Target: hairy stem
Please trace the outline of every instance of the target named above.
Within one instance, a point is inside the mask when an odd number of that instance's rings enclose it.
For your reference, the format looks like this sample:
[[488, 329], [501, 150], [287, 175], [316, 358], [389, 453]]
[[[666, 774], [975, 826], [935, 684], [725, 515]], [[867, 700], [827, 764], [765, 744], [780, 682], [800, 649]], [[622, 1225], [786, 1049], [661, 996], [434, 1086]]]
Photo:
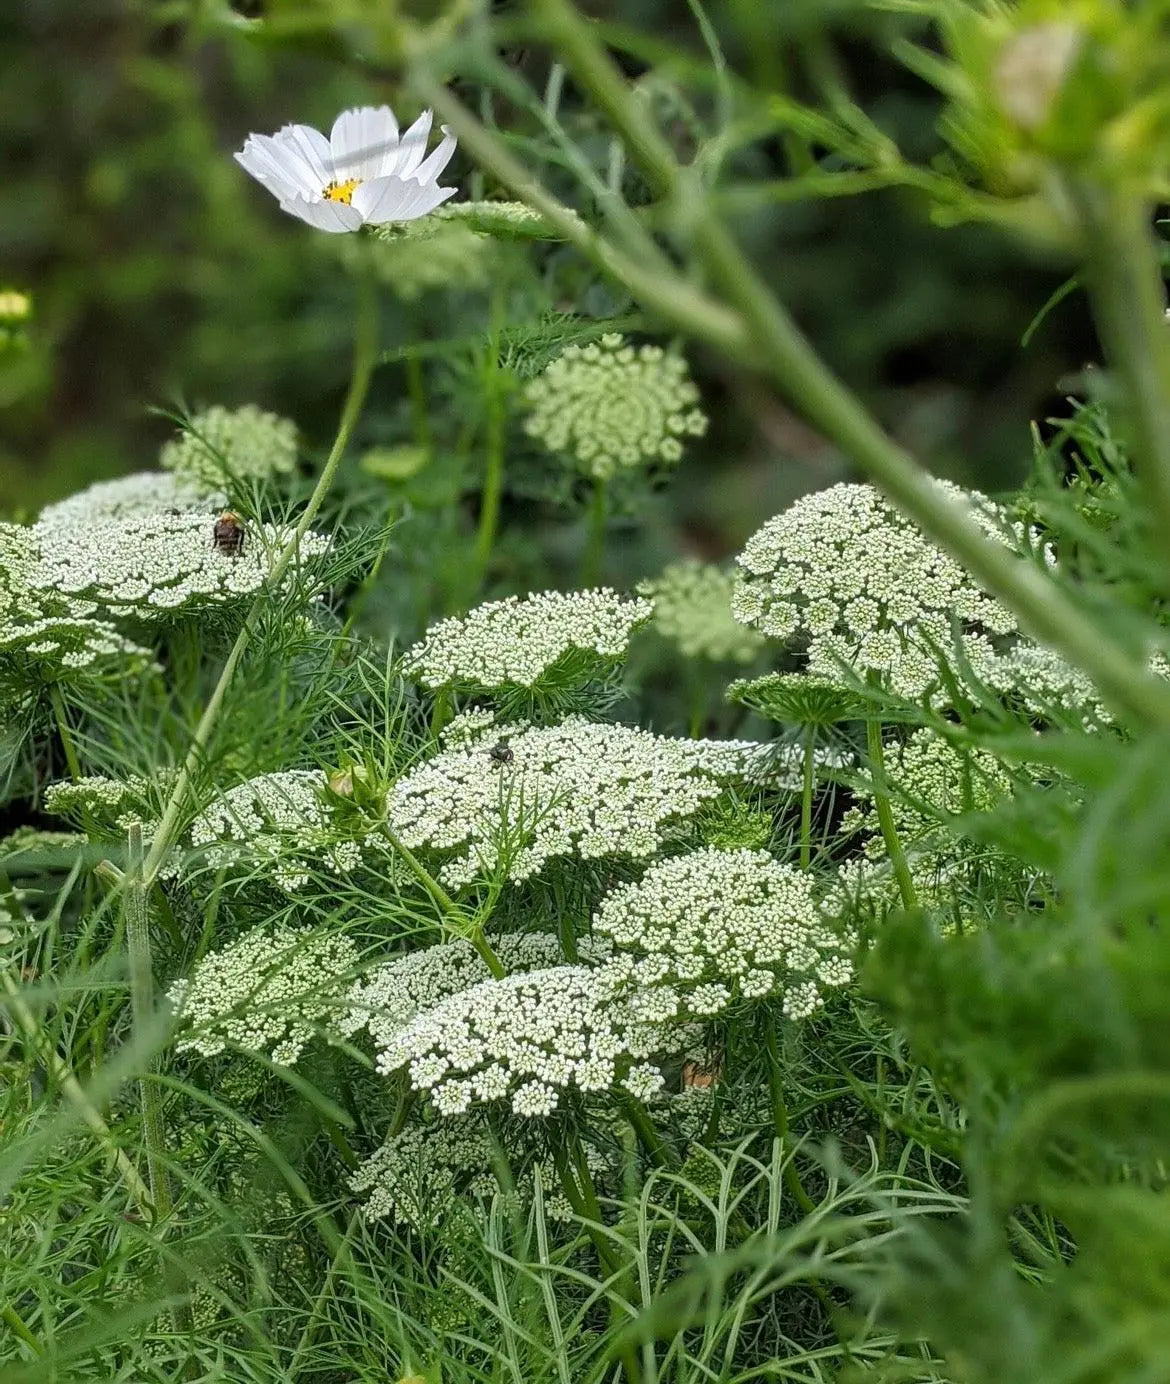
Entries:
[[796, 1203], [806, 1215], [816, 1210], [815, 1204], [805, 1190], [799, 1176], [791, 1146], [787, 1108], [783, 1088], [783, 1069], [781, 1063], [774, 1015], [768, 1010], [763, 1017], [769, 1088], [775, 1134], [780, 1141], [782, 1154], [786, 1159], [783, 1173], [785, 1184]]
[[904, 907], [911, 909], [918, 908], [918, 899], [895, 822], [888, 792], [888, 781], [886, 777], [881, 722], [871, 718], [867, 723], [867, 750], [873, 785], [874, 803], [884, 844], [893, 868]]
[[320, 509], [331, 486], [365, 400], [376, 359], [377, 307], [372, 284], [365, 277], [358, 281], [359, 297], [353, 361], [350, 381], [337, 432], [326, 463], [288, 543], [275, 558], [263, 590], [252, 604], [198, 723], [142, 868], [143, 883], [149, 886], [157, 876], [160, 867], [180, 831], [195, 776], [220, 715], [233, 677], [271, 600], [271, 595], [298, 556], [301, 541]]

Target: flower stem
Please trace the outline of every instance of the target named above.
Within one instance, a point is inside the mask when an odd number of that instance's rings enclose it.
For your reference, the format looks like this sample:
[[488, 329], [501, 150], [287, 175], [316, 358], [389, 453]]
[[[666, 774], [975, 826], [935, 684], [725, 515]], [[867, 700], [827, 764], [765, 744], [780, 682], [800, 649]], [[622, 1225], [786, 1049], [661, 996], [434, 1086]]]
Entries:
[[627, 1117], [640, 1143], [653, 1163], [659, 1167], [669, 1167], [673, 1161], [668, 1150], [660, 1138], [642, 1102], [633, 1096], [626, 1096], [622, 1102]]
[[[128, 949], [134, 1037], [143, 1044], [143, 1069], [139, 1083], [146, 1157], [156, 1231], [160, 1239], [160, 1273], [171, 1294], [181, 1298], [185, 1288], [163, 1249], [174, 1207], [166, 1162], [165, 1123], [160, 1089], [155, 1079], [156, 1061], [148, 1046], [156, 1040], [157, 1027], [149, 930], [148, 890], [142, 876], [143, 848], [141, 825], [136, 822], [129, 827], [128, 868], [122, 882], [122, 900]], [[189, 1335], [194, 1326], [190, 1303], [179, 1300], [171, 1311], [175, 1332]]]
[[384, 820], [380, 825], [383, 834], [403, 859], [412, 873], [439, 908], [452, 932], [469, 940], [488, 968], [493, 978], [502, 980], [508, 972], [487, 940], [481, 923], [476, 921], [469, 927], [466, 913], [443, 888], [412, 851], [402, 842]]
[[1086, 279], [1098, 331], [1107, 356], [1123, 383], [1131, 422], [1139, 476], [1144, 478], [1158, 532], [1170, 532], [1170, 328], [1165, 319], [1166, 299], [1157, 243], [1151, 229], [1151, 210], [1143, 199], [1127, 191], [1081, 185], [1072, 190], [1081, 218], [1086, 247]]
[[0, 1317], [8, 1325], [10, 1329], [36, 1356], [44, 1355], [44, 1349], [37, 1339], [10, 1303], [5, 1303], [0, 1309]]
[[802, 869], [807, 871], [811, 866], [812, 844], [811, 840], [812, 828], [812, 816], [815, 776], [815, 755], [816, 731], [814, 726], [807, 726], [805, 733], [805, 740], [803, 760], [800, 835], [800, 864]]
[[795, 1164], [794, 1154], [790, 1150], [791, 1143], [787, 1110], [783, 1088], [783, 1071], [779, 1053], [775, 1017], [768, 1009], [764, 1018], [764, 1026], [769, 1088], [775, 1134], [781, 1144], [781, 1155], [786, 1157], [783, 1175], [785, 1184], [796, 1203], [807, 1216], [816, 1210], [815, 1204], [805, 1191]]
[[600, 580], [604, 557], [606, 530], [608, 518], [608, 482], [603, 478], [595, 478], [593, 485], [588, 513], [586, 539], [580, 572], [580, 585], [586, 588], [596, 586]]
[[49, 685], [49, 697], [54, 713], [58, 733], [71, 777], [75, 783], [82, 777], [81, 768], [71, 730], [69, 726], [65, 705], [58, 685], [54, 682]]
[[886, 777], [881, 722], [871, 718], [867, 723], [867, 750], [873, 784], [874, 803], [884, 843], [895, 874], [904, 907], [911, 910], [918, 907], [917, 895], [897, 829], [888, 792], [888, 781]]
[[[481, 383], [485, 401], [485, 467], [473, 564], [476, 594], [481, 591], [488, 569], [498, 527], [504, 477], [505, 401], [494, 333], [489, 345]], [[498, 305], [493, 311], [493, 317], [498, 317]]]
[[467, 107], [426, 74], [412, 74], [413, 85], [448, 121], [472, 156], [555, 227], [565, 240], [618, 280], [646, 307], [664, 320], [767, 376], [775, 387], [885, 491], [895, 505], [973, 574], [983, 587], [1009, 607], [1032, 636], [1052, 646], [1091, 677], [1124, 718], [1170, 727], [1170, 687], [1106, 632], [1054, 580], [984, 533], [965, 507], [942, 490], [916, 461], [885, 433], [852, 392], [825, 365], [714, 214], [708, 198], [653, 125], [646, 107], [603, 50], [594, 30], [566, 0], [531, 0], [548, 41], [612, 119], [648, 178], [689, 229], [710, 281], [722, 288], [726, 303], [613, 246], [543, 188]]
[[359, 296], [353, 361], [349, 386], [335, 439], [322, 471], [289, 541], [275, 558], [263, 590], [254, 601], [231, 650], [192, 737], [191, 743], [166, 805], [143, 866], [142, 880], [149, 887], [180, 832], [195, 776], [220, 715], [231, 681], [271, 600], [271, 595], [299, 554], [300, 543], [318, 513], [331, 486], [365, 400], [376, 359], [377, 331], [377, 305], [372, 283], [365, 277], [358, 280]]

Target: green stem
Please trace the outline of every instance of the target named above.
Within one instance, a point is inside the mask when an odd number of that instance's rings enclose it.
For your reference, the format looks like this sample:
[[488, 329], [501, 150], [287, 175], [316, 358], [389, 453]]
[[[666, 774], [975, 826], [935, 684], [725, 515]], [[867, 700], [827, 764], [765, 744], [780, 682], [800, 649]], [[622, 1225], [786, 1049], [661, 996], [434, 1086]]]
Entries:
[[44, 1354], [44, 1349], [40, 1343], [10, 1303], [5, 1303], [0, 1309], [0, 1316], [13, 1332], [34, 1354], [39, 1356]]
[[1170, 531], [1170, 329], [1165, 320], [1166, 299], [1157, 242], [1152, 232], [1150, 208], [1142, 198], [1123, 191], [1083, 185], [1072, 190], [1080, 214], [1086, 243], [1086, 280], [1101, 342], [1123, 385], [1132, 428], [1139, 475], [1143, 477], [1150, 496], [1155, 524], [1162, 535]]
[[918, 908], [918, 899], [895, 822], [888, 792], [888, 781], [886, 777], [881, 722], [871, 718], [867, 723], [867, 750], [873, 786], [874, 803], [884, 843], [895, 874], [904, 907], [911, 909]]
[[803, 763], [800, 833], [800, 864], [802, 869], [807, 871], [811, 867], [812, 847], [812, 816], [815, 776], [815, 758], [816, 730], [814, 726], [806, 727]]
[[313, 491], [289, 541], [278, 554], [268, 574], [266, 585], [251, 607], [199, 721], [143, 866], [143, 883], [152, 883], [179, 833], [192, 788], [193, 781], [223, 707], [232, 679], [266, 610], [271, 606], [271, 595], [299, 554], [300, 544], [327, 496], [365, 400], [376, 359], [377, 307], [372, 284], [365, 278], [358, 281], [359, 297], [351, 378], [335, 440]]
[[[155, 1041], [156, 1017], [149, 925], [148, 889], [142, 878], [144, 852], [141, 825], [134, 822], [129, 829], [127, 870], [123, 882], [123, 908], [129, 958], [131, 1004], [135, 1037], [143, 1046], [143, 1071], [139, 1081], [144, 1140], [156, 1231], [160, 1238], [160, 1270], [171, 1294], [182, 1296], [184, 1287], [162, 1249], [174, 1210], [170, 1182], [166, 1167], [166, 1134], [161, 1092], [155, 1079], [156, 1061], [148, 1046]], [[178, 1302], [171, 1312], [176, 1333], [189, 1334], [194, 1326], [190, 1303]]]
[[815, 1212], [816, 1206], [803, 1187], [795, 1163], [795, 1156], [790, 1146], [789, 1122], [783, 1088], [783, 1070], [780, 1059], [774, 1014], [767, 1010], [764, 1019], [765, 1043], [767, 1058], [769, 1089], [775, 1133], [781, 1144], [781, 1156], [786, 1159], [783, 1175], [785, 1183], [794, 1200], [806, 1215]]
[[477, 922], [469, 927], [466, 913], [443, 888], [412, 851], [401, 841], [388, 824], [382, 821], [381, 829], [386, 838], [400, 855], [412, 873], [439, 908], [452, 932], [469, 940], [488, 968], [493, 978], [503, 979], [507, 971], [485, 937], [482, 924]]
[[674, 1160], [660, 1138], [644, 1106], [636, 1097], [626, 1096], [622, 1102], [625, 1112], [638, 1139], [653, 1163], [659, 1167], [669, 1167]]
[[416, 445], [430, 454], [433, 447], [433, 437], [431, 429], [427, 396], [421, 361], [417, 356], [410, 355], [404, 360], [411, 406], [412, 426]]
[[593, 485], [588, 513], [586, 537], [580, 572], [580, 585], [586, 588], [596, 586], [600, 580], [604, 558], [606, 530], [609, 512], [608, 501], [608, 482], [603, 478], [595, 478]]
[[83, 776], [71, 730], [69, 726], [66, 709], [58, 684], [52, 682], [49, 686], [49, 697], [53, 710], [59, 737], [72, 780], [76, 783]]
[[501, 383], [497, 350], [493, 339], [489, 346], [483, 381], [486, 415], [485, 438], [485, 467], [478, 526], [473, 561], [476, 594], [481, 591], [488, 568], [498, 528], [504, 477], [505, 403]]
[[635, 260], [612, 246], [546, 191], [463, 104], [427, 75], [414, 75], [414, 85], [451, 125], [473, 157], [550, 223], [574, 246], [665, 320], [760, 371], [884, 490], [894, 503], [1017, 615], [1023, 627], [1090, 675], [1111, 703], [1131, 719], [1170, 727], [1170, 687], [1101, 630], [1072, 597], [1037, 568], [985, 534], [964, 505], [943, 491], [910, 455], [889, 438], [853, 394], [828, 370], [691, 183], [623, 75], [612, 65], [591, 28], [565, 0], [530, 0], [557, 50], [621, 131], [649, 179], [682, 214], [711, 280], [721, 285], [732, 307]]

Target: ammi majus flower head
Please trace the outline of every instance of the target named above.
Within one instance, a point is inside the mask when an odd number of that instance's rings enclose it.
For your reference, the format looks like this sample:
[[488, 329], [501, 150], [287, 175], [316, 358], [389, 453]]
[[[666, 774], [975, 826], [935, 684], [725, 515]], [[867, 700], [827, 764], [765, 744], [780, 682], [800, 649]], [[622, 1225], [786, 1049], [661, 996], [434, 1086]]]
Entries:
[[234, 158], [277, 198], [282, 209], [323, 231], [337, 233], [358, 230], [362, 225], [414, 220], [433, 211], [458, 189], [439, 186], [437, 181], [454, 153], [457, 140], [443, 127], [444, 140], [427, 156], [426, 149], [433, 119], [432, 111], [424, 111], [401, 137], [395, 116], [388, 106], [356, 108], [342, 112], [334, 122], [329, 137], [304, 124], [288, 124], [272, 135], [252, 134]]

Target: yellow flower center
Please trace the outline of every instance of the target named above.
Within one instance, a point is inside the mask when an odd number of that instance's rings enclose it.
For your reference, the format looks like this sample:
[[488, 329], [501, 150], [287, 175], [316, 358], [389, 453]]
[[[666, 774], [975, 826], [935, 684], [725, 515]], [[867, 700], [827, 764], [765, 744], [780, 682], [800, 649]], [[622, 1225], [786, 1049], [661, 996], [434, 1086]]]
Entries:
[[360, 185], [362, 180], [357, 177], [343, 182], [331, 182], [323, 190], [322, 195], [324, 199], [347, 205], [351, 204], [354, 191]]

